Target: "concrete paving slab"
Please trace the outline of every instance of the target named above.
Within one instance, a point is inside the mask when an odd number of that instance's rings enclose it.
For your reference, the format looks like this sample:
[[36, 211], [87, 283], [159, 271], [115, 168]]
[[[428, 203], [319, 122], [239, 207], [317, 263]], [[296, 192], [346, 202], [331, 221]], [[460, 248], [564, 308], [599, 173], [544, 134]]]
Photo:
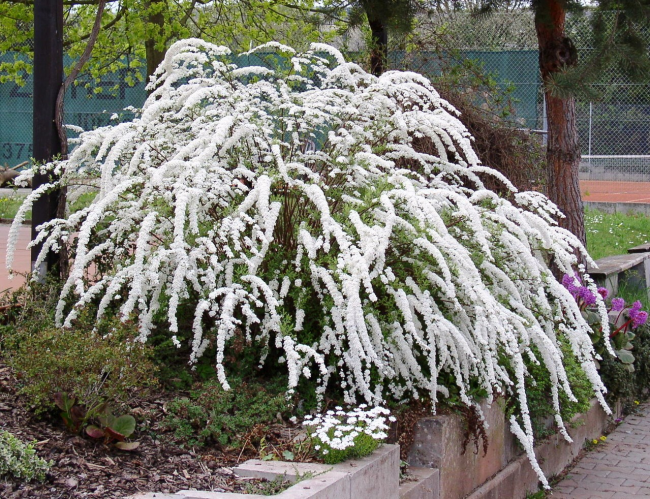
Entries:
[[650, 468], [643, 461], [650, 458], [650, 402], [640, 406], [638, 415], [628, 417], [608, 436], [606, 441], [598, 444], [595, 450], [587, 454], [553, 490], [553, 498], [569, 497], [574, 498], [588, 497], [592, 498], [650, 497]]

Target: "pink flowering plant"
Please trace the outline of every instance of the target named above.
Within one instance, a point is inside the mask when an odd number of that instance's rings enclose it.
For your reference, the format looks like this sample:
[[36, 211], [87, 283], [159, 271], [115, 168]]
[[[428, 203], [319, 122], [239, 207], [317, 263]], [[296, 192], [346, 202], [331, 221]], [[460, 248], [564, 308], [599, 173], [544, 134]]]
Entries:
[[388, 436], [387, 432], [389, 428], [388, 422], [394, 422], [395, 418], [391, 416], [389, 410], [379, 406], [369, 408], [365, 403], [357, 407], [347, 411], [338, 405], [334, 410], [327, 411], [324, 415], [306, 416], [303, 425], [307, 430], [317, 454], [326, 464], [335, 464], [351, 458], [360, 458], [371, 454]]
[[[560, 392], [575, 401], [559, 344], [565, 341], [606, 411], [604, 388], [596, 367], [591, 328], [570, 292], [553, 277], [548, 262], [571, 274], [581, 253], [591, 262], [579, 240], [556, 223], [562, 213], [540, 192], [519, 192], [504, 176], [480, 162], [459, 112], [441, 97], [428, 79], [416, 73], [389, 71], [377, 78], [345, 59], [336, 49], [319, 43], [302, 53], [274, 42], [235, 56], [229, 49], [191, 38], [172, 45], [149, 87], [151, 92], [136, 120], [82, 133], [68, 160], [39, 166], [21, 176], [24, 181], [38, 169], [53, 179], [29, 195], [17, 214], [9, 235], [7, 265], [11, 270], [20, 223], [35, 200], [46, 191], [64, 186], [72, 196], [92, 188], [98, 193], [92, 205], [41, 226], [38, 239], [44, 245], [36, 266], [45, 260], [48, 251], [67, 247], [71, 266], [56, 307], [56, 322], [70, 328], [84, 308], [138, 322], [139, 341], [146, 342], [154, 330], [189, 348], [192, 366], [207, 352], [213, 352], [217, 376], [224, 389], [230, 389], [227, 365], [238, 341], [261, 368], [286, 373], [288, 393], [308, 388], [322, 405], [327, 389], [340, 393], [346, 404], [375, 406], [425, 397], [435, 405], [451, 396], [466, 405], [476, 404], [472, 393], [483, 393], [489, 403], [502, 394], [517, 399], [519, 409], [510, 419], [510, 427], [523, 446], [542, 482], [547, 483], [534, 455], [534, 437], [526, 394], [527, 362], [542, 363], [549, 378], [556, 424], [568, 440], [560, 412]], [[596, 296], [597, 311], [607, 320], [602, 297]], [[240, 61], [260, 60], [258, 65], [239, 66]], [[496, 181], [503, 186], [499, 193], [488, 187]]]
[[641, 310], [642, 305], [640, 301], [636, 301], [628, 307], [622, 297], [613, 298], [606, 309], [608, 320], [607, 334], [605, 334], [601, 314], [596, 313], [594, 309], [598, 301], [597, 297], [600, 296], [605, 304], [610, 292], [606, 288], [600, 287], [593, 291], [593, 285], [584, 285], [578, 274], [565, 274], [562, 280], [563, 284], [575, 299], [583, 315], [593, 328], [591, 336], [596, 352], [600, 355], [605, 354], [606, 350], [614, 354], [619, 361], [625, 366], [628, 371], [633, 372], [635, 358], [632, 352], [635, 335], [633, 330], [645, 324], [648, 318], [648, 312]]

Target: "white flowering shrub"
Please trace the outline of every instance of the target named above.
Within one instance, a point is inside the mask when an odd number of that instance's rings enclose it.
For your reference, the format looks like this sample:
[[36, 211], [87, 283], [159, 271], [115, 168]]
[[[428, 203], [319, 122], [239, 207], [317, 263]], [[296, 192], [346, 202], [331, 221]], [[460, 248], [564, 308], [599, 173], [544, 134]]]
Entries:
[[388, 409], [378, 406], [368, 409], [366, 403], [347, 411], [339, 406], [323, 415], [311, 416], [306, 416], [303, 422], [314, 444], [314, 449], [326, 464], [335, 464], [350, 458], [360, 458], [371, 454], [387, 437], [388, 423], [397, 420], [390, 413]]
[[[228, 50], [193, 38], [172, 45], [157, 72], [152, 91], [136, 120], [83, 133], [69, 159], [43, 168], [63, 176], [30, 195], [12, 225], [7, 263], [10, 269], [20, 220], [40, 193], [58, 186], [94, 185], [99, 192], [93, 205], [40, 227], [44, 251], [67, 244], [74, 259], [55, 314], [61, 326], [70, 326], [82, 307], [96, 303], [99, 316], [118, 307], [123, 318], [138, 317], [141, 340], [145, 342], [161, 315], [175, 342], [179, 333], [178, 307], [192, 308], [191, 363], [209, 348], [215, 348], [219, 381], [228, 389], [224, 358], [234, 335], [242, 335], [261, 361], [286, 362], [289, 390], [295, 389], [301, 377], [314, 379], [320, 396], [332, 382], [344, 392], [345, 403], [378, 405], [387, 397], [403, 400], [426, 394], [435, 402], [453, 390], [468, 405], [470, 383], [492, 396], [507, 392], [518, 398], [521, 413], [511, 419], [512, 428], [533, 461], [533, 436], [524, 390], [525, 356], [544, 364], [550, 373], [556, 410], [560, 389], [572, 397], [556, 335], [565, 335], [602, 404], [604, 388], [596, 371], [589, 327], [570, 293], [551, 276], [549, 261], [572, 276], [576, 251], [585, 253], [577, 239], [556, 224], [557, 208], [538, 192], [519, 192], [497, 172], [479, 163], [469, 135], [457, 115], [422, 75], [390, 71], [377, 78], [345, 60], [333, 48], [319, 44], [303, 54], [273, 42], [253, 50], [258, 55], [272, 50], [265, 67], [239, 67]], [[503, 197], [485, 188], [481, 178], [497, 178], [511, 194]]]

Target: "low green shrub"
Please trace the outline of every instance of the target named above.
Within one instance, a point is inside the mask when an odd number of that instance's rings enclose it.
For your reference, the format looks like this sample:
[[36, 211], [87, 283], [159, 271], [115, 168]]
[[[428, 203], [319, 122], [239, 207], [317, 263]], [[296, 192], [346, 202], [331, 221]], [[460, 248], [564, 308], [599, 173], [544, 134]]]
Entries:
[[97, 324], [91, 315], [83, 314], [71, 328], [61, 329], [46, 321], [37, 330], [32, 323], [17, 324], [11, 332], [5, 331], [5, 344], [8, 362], [15, 371], [20, 383], [20, 393], [26, 397], [38, 414], [56, 408], [55, 394], [64, 393], [77, 400], [78, 404], [88, 410], [108, 401], [115, 407], [128, 401], [129, 397], [138, 391], [142, 393], [156, 384], [156, 369], [150, 358], [150, 348], [134, 341], [135, 326], [115, 318], [104, 320]]
[[46, 473], [53, 463], [37, 457], [34, 443], [25, 444], [6, 430], [0, 433], [0, 476], [11, 476], [28, 481], [34, 480], [43, 481]]
[[365, 457], [369, 455], [376, 450], [380, 443], [369, 435], [361, 433], [353, 439], [353, 445], [343, 450], [336, 449], [332, 449], [326, 454], [322, 456], [323, 462], [326, 464], [336, 464], [351, 459], [357, 459]]
[[166, 405], [167, 415], [163, 423], [167, 429], [172, 430], [177, 441], [191, 446], [215, 443], [224, 447], [238, 445], [246, 434], [257, 425], [265, 425], [277, 420], [279, 416], [288, 417], [292, 406], [286, 397], [284, 379], [274, 382], [243, 381], [239, 379], [233, 379], [230, 390], [225, 391], [217, 381], [206, 382], [196, 386], [196, 389], [191, 391], [189, 397], [174, 400]]
[[634, 355], [634, 371], [630, 373], [626, 366], [605, 352], [602, 356], [603, 358], [600, 362], [600, 373], [604, 383], [608, 390], [607, 397], [610, 402], [620, 400], [627, 409], [634, 406], [634, 401], [648, 397], [650, 384], [650, 326], [646, 324], [635, 329], [634, 347], [632, 351]]

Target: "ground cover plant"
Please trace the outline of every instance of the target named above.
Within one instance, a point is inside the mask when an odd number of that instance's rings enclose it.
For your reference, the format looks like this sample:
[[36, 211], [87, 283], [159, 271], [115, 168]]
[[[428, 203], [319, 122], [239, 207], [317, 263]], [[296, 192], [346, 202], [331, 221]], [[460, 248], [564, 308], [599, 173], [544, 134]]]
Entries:
[[7, 431], [0, 431], [0, 477], [8, 475], [23, 479], [27, 481], [33, 480], [44, 481], [46, 472], [52, 464], [38, 457], [34, 446], [34, 442], [26, 444]]
[[[69, 329], [86, 309], [138, 322], [139, 342], [168, 330], [173, 346], [189, 349], [189, 361], [196, 364], [206, 352], [213, 352], [217, 377], [225, 391], [230, 388], [227, 366], [234, 349], [254, 360], [258, 369], [286, 373], [288, 395], [312, 396], [322, 405], [328, 392], [351, 405], [427, 397], [434, 403], [451, 395], [471, 407], [474, 392], [491, 399], [504, 392], [519, 401], [509, 422], [545, 484], [533, 452], [534, 437], [526, 393], [527, 360], [545, 366], [556, 422], [566, 438], [560, 409], [560, 392], [575, 402], [559, 344], [565, 342], [604, 407], [603, 388], [595, 366], [589, 326], [572, 296], [552, 275], [550, 262], [562, 272], [572, 274], [582, 247], [576, 238], [556, 224], [557, 209], [539, 192], [518, 192], [501, 174], [479, 163], [469, 135], [452, 107], [440, 97], [427, 79], [414, 73], [388, 72], [377, 78], [348, 62], [333, 48], [319, 44], [303, 54], [273, 42], [242, 55], [260, 57], [265, 66], [239, 67], [228, 50], [193, 38], [171, 46], [151, 85], [151, 94], [136, 120], [83, 133], [69, 159], [36, 168], [62, 176], [32, 193], [18, 212], [10, 233], [7, 266], [11, 267], [18, 226], [34, 200], [46, 190], [75, 183], [94, 184], [99, 191], [92, 205], [42, 226], [43, 253], [66, 245], [73, 262], [56, 307], [56, 323]], [[484, 178], [503, 184], [499, 194], [485, 187]], [[606, 309], [601, 298], [599, 312], [607, 329]]]

